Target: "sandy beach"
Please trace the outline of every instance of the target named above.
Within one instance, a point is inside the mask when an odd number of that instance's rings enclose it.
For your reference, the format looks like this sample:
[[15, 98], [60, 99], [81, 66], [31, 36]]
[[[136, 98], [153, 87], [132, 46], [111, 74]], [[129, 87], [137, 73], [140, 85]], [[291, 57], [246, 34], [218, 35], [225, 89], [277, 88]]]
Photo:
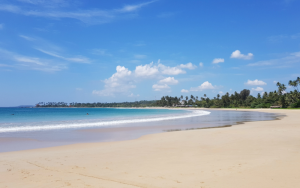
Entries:
[[79, 144], [22, 151], [0, 153], [0, 187], [38, 187], [120, 187], [124, 188], [135, 187], [160, 187], [235, 188], [264, 188], [268, 187], [277, 188], [297, 188], [300, 184], [300, 125], [299, 120], [300, 110], [273, 110], [267, 109], [255, 111], [278, 113], [286, 115], [279, 120], [254, 122], [247, 122], [241, 125], [223, 128], [168, 132], [144, 136], [138, 139], [118, 142]]

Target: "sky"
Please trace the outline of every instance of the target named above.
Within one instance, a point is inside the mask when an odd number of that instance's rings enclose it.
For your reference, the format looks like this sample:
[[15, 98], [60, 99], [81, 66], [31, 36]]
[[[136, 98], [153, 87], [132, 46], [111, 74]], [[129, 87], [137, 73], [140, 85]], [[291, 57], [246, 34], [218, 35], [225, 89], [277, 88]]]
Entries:
[[[192, 95], [201, 97], [205, 94], [212, 98], [219, 94], [239, 92], [244, 89], [251, 89], [251, 95], [255, 96], [259, 93], [277, 90], [276, 83], [280, 82], [286, 84], [300, 75], [300, 0], [294, 0], [188, 0], [184, 1], [180, 0], [91, 0], [87, 1], [73, 0], [0, 0], [0, 106], [33, 105], [40, 102], [118, 102], [159, 99], [163, 96], [188, 96]], [[288, 87], [288, 91], [293, 89]]]

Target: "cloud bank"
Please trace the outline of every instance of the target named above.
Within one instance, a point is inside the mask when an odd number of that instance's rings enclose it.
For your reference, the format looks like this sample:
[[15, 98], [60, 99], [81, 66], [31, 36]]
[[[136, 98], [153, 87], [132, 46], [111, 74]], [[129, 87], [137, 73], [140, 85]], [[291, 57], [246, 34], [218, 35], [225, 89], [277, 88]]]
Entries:
[[92, 93], [96, 95], [103, 96], [115, 96], [116, 94], [123, 93], [121, 94], [131, 93], [131, 89], [135, 88], [137, 83], [139, 83], [145, 80], [150, 79], [158, 80], [157, 83], [152, 85], [152, 89], [155, 91], [166, 91], [172, 88], [168, 85], [175, 85], [180, 82], [173, 77], [165, 77], [165, 75], [175, 75], [184, 74], [187, 72], [182, 69], [192, 69], [196, 66], [191, 63], [183, 64], [173, 67], [162, 64], [160, 60], [155, 64], [152, 62], [148, 64], [136, 66], [134, 71], [131, 71], [123, 66], [117, 66], [116, 70], [117, 72], [113, 74], [110, 78], [104, 80], [104, 89], [100, 90], [94, 90]]

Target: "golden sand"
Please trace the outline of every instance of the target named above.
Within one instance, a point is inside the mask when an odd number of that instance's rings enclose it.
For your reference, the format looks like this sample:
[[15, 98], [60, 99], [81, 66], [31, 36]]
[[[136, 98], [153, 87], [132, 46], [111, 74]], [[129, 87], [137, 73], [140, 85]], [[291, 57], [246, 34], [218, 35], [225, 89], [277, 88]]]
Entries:
[[165, 188], [171, 187], [194, 188], [283, 188], [295, 188], [300, 187], [300, 110], [256, 110], [266, 112], [276, 112], [287, 115], [280, 120], [255, 122], [248, 122], [244, 124], [225, 128], [196, 130], [188, 131], [168, 132], [144, 136], [135, 140], [104, 143], [81, 144], [14, 152], [0, 153], [0, 187], [40, 188], [45, 187], [86, 187], [125, 188], [133, 187], [154, 188], [158, 187]]

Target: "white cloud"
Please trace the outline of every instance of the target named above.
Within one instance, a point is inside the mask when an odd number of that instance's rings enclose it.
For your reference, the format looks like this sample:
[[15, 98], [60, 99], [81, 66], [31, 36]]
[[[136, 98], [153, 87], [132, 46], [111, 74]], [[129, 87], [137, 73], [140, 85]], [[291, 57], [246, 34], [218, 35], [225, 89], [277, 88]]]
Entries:
[[201, 61], [199, 64], [199, 67], [203, 67], [204, 65]]
[[261, 92], [265, 90], [261, 87], [256, 87], [258, 88], [252, 88], [253, 91]]
[[84, 63], [88, 64], [92, 62], [91, 61], [89, 58], [82, 56], [78, 55], [73, 57], [65, 57], [65, 55], [61, 55], [61, 52], [65, 51], [60, 47], [51, 43], [51, 42], [45, 40], [41, 38], [35, 37], [31, 37], [24, 35], [20, 35], [18, 36], [32, 43], [35, 47], [36, 45], [35, 49], [41, 52], [50, 56], [64, 60], [70, 62], [80, 63]]
[[199, 86], [199, 89], [203, 90], [208, 89], [215, 89], [215, 88], [212, 84], [207, 81], [205, 82]]
[[159, 60], [157, 64], [152, 63], [148, 64], [136, 66], [135, 70], [132, 72], [126, 68], [121, 66], [116, 67], [117, 72], [113, 74], [110, 78], [104, 80], [104, 89], [100, 90], [93, 90], [93, 94], [101, 96], [114, 96], [117, 94], [124, 94], [129, 95], [131, 89], [136, 87], [136, 84], [145, 80], [146, 79], [153, 79], [157, 80], [160, 79], [157, 84], [155, 84], [151, 87], [156, 91], [160, 91], [164, 89], [168, 89], [171, 87], [168, 85], [173, 85], [178, 84], [178, 80], [173, 77], [168, 77], [164, 78], [163, 75], [173, 75], [187, 73], [181, 69], [180, 65], [173, 67], [166, 66], [161, 64]]
[[207, 81], [203, 83], [199, 86], [195, 88], [191, 88], [191, 91], [198, 91], [207, 90], [216, 89], [217, 87], [212, 85], [212, 84]]
[[19, 61], [17, 62], [22, 62], [35, 64], [38, 65], [42, 65], [42, 66], [46, 64], [45, 62], [40, 61], [40, 59], [38, 58], [25, 57], [19, 56], [20, 57], [15, 57], [15, 60]]
[[46, 51], [46, 49], [49, 53], [49, 51], [53, 52], [54, 50], [54, 52], [61, 51], [59, 52], [66, 51], [61, 47], [56, 45], [51, 42], [44, 39], [43, 38], [35, 37], [29, 36], [31, 37], [24, 35], [20, 35], [18, 36], [32, 43], [32, 46], [35, 46], [35, 49], [42, 49]]
[[184, 93], [188, 93], [189, 91], [185, 89], [182, 89], [181, 92]]
[[178, 84], [178, 80], [175, 80], [174, 77], [168, 77], [159, 81], [160, 84], [168, 84], [173, 85]]
[[141, 77], [151, 77], [159, 75], [173, 75], [184, 74], [187, 72], [178, 67], [180, 66], [174, 67], [172, 67], [166, 66], [162, 64], [158, 61], [158, 64], [156, 65], [155, 66], [153, 62], [149, 63], [151, 64], [141, 65], [137, 66], [135, 72], [136, 76]]
[[224, 61], [224, 59], [222, 58], [216, 58], [211, 62], [214, 64], [223, 63]]
[[274, 84], [277, 84], [278, 81], [273, 81]]
[[197, 66], [192, 64], [191, 62], [190, 62], [186, 64], [182, 64], [178, 67], [182, 68], [186, 68], [192, 70], [197, 68]]
[[125, 77], [130, 76], [132, 72], [128, 70], [128, 69], [123, 66], [117, 66], [116, 69], [117, 72], [116, 73], [112, 75], [111, 80], [121, 79]]
[[77, 91], [82, 91], [84, 89], [80, 88], [76, 88]]
[[218, 93], [222, 95], [224, 93], [222, 91], [218, 91], [220, 92]]
[[249, 60], [253, 58], [253, 54], [251, 53], [246, 54], [248, 55], [240, 54], [242, 53], [238, 50], [237, 50], [232, 53], [230, 58], [235, 58], [240, 59]]
[[136, 67], [135, 72], [136, 76], [139, 77], [152, 77], [158, 74], [159, 74], [159, 72], [158, 67], [153, 65], [153, 61], [152, 63], [144, 65], [145, 66], [141, 65]]
[[118, 10], [118, 11], [123, 12], [132, 12], [137, 10], [156, 1], [156, 0], [155, 1], [151, 1], [143, 3], [142, 3], [135, 5], [127, 5], [123, 7], [124, 8]]
[[0, 24], [0, 29], [1, 31], [4, 27], [4, 24]]
[[116, 93], [128, 93], [130, 89], [134, 88], [136, 87], [133, 82], [132, 79], [132, 72], [123, 66], [117, 66], [116, 69], [117, 72], [113, 74], [110, 78], [106, 79], [103, 81], [105, 84], [104, 89], [99, 91], [95, 90], [92, 93], [96, 95], [103, 96], [115, 96]]
[[0, 10], [9, 12], [14, 13], [20, 13], [21, 11], [19, 7], [13, 5], [3, 4], [1, 5], [0, 6]]
[[36, 50], [37, 50], [48, 55], [58, 58], [68, 61], [72, 62], [81, 63], [90, 63], [90, 60], [87, 58], [82, 56], [72, 57], [66, 58], [68, 57], [64, 57], [53, 52], [50, 52], [42, 49], [36, 48]]
[[266, 85], [268, 84], [260, 80], [257, 79], [255, 80], [251, 81], [253, 80], [249, 80], [244, 84], [247, 85]]
[[151, 87], [156, 91], [160, 91], [164, 89], [169, 89], [170, 87], [166, 84], [158, 85], [160, 84], [155, 84]]
[[57, 61], [52, 61], [54, 60], [40, 58], [36, 57], [32, 57], [20, 55], [16, 53], [1, 49], [0, 50], [0, 60], [4, 60], [8, 61], [9, 65], [11, 68], [20, 69], [32, 70], [48, 72], [54, 72], [61, 71], [68, 68], [66, 64], [61, 63]]
[[274, 59], [263, 61], [259, 61], [255, 63], [251, 63], [247, 65], [250, 66], [268, 66], [273, 65], [274, 68], [279, 67], [277, 68], [282, 68], [282, 66], [285, 66], [290, 65], [296, 63], [300, 63], [300, 52], [293, 52], [295, 53], [291, 53], [287, 56], [279, 59]]
[[[29, 10], [27, 5], [24, 10], [17, 6], [6, 4], [0, 5], [0, 11], [7, 11], [12, 13], [21, 14], [27, 16], [33, 16], [51, 18], [56, 19], [65, 18], [69, 18], [78, 20], [87, 24], [102, 24], [111, 22], [126, 17], [132, 18], [132, 17], [137, 15], [133, 13], [146, 6], [156, 1], [150, 1], [144, 3], [132, 5], [127, 5], [119, 9], [103, 10], [96, 9], [86, 10], [67, 11], [55, 10], [49, 9], [51, 10], [36, 10], [36, 7], [33, 8], [33, 10]], [[42, 2], [43, 5], [47, 5], [44, 3], [50, 1], [39, 1], [23, 0], [27, 2], [33, 2], [30, 4], [37, 4], [37, 2]], [[48, 3], [49, 6], [53, 5], [53, 3]], [[58, 5], [56, 2], [56, 6]], [[54, 0], [51, 2], [56, 1]], [[60, 0], [55, 0], [58, 1]]]
[[147, 57], [146, 55], [138, 54], [134, 55], [134, 58], [139, 59], [143, 59]]
[[187, 72], [178, 67], [172, 67], [166, 66], [162, 64], [158, 64], [158, 66], [160, 69], [162, 74], [169, 75], [173, 75], [184, 74]]

